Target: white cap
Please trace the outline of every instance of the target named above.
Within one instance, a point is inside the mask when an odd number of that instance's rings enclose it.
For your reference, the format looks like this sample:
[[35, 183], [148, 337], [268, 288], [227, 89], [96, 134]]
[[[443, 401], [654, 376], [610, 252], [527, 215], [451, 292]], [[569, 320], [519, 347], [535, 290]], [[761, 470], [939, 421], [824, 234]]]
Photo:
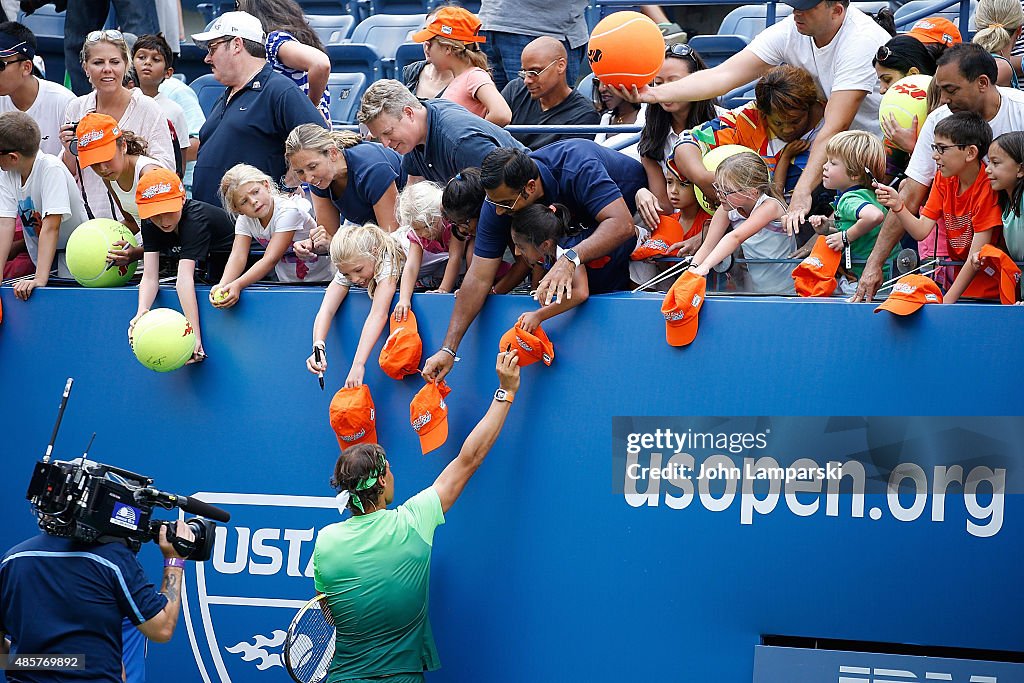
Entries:
[[238, 37], [262, 44], [266, 40], [262, 25], [259, 19], [245, 12], [234, 11], [224, 13], [217, 18], [208, 31], [191, 35], [192, 39], [197, 45], [207, 43], [218, 38], [230, 36]]

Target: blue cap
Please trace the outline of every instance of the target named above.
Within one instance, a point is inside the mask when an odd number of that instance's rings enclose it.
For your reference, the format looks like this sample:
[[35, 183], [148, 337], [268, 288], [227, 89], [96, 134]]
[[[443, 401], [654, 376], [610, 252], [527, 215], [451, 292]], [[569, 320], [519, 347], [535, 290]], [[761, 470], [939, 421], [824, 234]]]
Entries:
[[28, 42], [17, 38], [4, 32], [0, 32], [0, 58], [6, 58], [15, 56], [19, 56], [31, 61], [35, 56], [36, 52], [35, 48]]

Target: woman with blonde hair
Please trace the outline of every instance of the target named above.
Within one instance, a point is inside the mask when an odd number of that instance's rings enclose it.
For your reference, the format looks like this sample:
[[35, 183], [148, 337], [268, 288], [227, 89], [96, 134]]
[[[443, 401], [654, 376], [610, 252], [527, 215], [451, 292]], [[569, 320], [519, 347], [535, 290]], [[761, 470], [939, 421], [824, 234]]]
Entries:
[[451, 71], [455, 76], [445, 89], [441, 97], [459, 104], [471, 112], [499, 126], [506, 126], [513, 116], [510, 107], [496, 87], [489, 73], [487, 58], [478, 46], [486, 39], [478, 34], [482, 23], [474, 14], [461, 7], [442, 7], [426, 27], [412, 36], [414, 41], [423, 43], [426, 60], [439, 72]]
[[290, 167], [300, 181], [308, 183], [313, 196], [312, 205], [319, 224], [324, 227], [329, 235], [335, 235], [343, 221], [359, 224], [373, 223], [390, 233], [399, 227], [395, 215], [395, 206], [400, 189], [405, 186], [406, 176], [401, 167], [401, 158], [396, 152], [376, 142], [364, 142], [356, 133], [344, 131], [330, 131], [315, 124], [303, 124], [292, 130], [285, 142], [285, 155]]
[[1017, 71], [1020, 67], [1020, 56], [1016, 56], [1016, 66], [1011, 60], [1011, 50], [1021, 34], [1021, 28], [1024, 23], [1024, 11], [1019, 0], [980, 0], [973, 19], [977, 32], [971, 41], [988, 51], [997, 61], [998, 75], [996, 85], [1019, 88]]
[[361, 225], [347, 225], [340, 228], [330, 243], [330, 258], [338, 272], [328, 287], [313, 324], [313, 351], [306, 361], [307, 370], [316, 374], [327, 370], [326, 338], [333, 319], [352, 286], [365, 287], [371, 300], [371, 308], [363, 326], [351, 366], [345, 382], [346, 389], [363, 384], [365, 364], [387, 321], [390, 307], [407, 256], [396, 238], [372, 223]]

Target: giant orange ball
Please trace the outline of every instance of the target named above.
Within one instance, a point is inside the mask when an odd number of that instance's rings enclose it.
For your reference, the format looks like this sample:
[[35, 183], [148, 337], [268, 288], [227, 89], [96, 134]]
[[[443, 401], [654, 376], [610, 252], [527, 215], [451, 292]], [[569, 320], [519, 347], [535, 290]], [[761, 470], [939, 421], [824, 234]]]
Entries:
[[657, 24], [641, 13], [630, 11], [620, 11], [605, 17], [594, 27], [588, 46], [588, 58], [593, 73], [603, 83], [615, 86], [620, 85], [627, 87], [635, 86], [639, 88], [651, 82], [662, 66], [665, 56], [665, 42]]

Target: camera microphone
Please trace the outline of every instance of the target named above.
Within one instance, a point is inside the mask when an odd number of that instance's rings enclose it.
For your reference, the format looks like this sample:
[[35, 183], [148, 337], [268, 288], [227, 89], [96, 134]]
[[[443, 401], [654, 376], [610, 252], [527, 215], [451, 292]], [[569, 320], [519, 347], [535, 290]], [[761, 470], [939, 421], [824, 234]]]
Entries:
[[169, 507], [178, 507], [186, 512], [208, 518], [219, 522], [226, 523], [230, 520], [230, 514], [226, 511], [195, 498], [163, 492], [151, 487], [139, 491], [145, 497]]

